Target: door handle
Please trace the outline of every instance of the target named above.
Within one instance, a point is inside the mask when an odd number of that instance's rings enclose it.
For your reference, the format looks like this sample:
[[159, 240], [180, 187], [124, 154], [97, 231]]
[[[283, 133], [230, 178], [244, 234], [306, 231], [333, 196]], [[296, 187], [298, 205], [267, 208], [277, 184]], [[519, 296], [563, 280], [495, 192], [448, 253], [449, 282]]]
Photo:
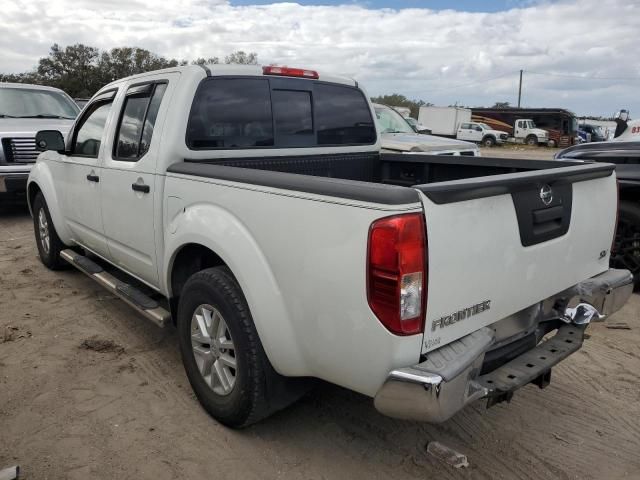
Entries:
[[132, 189], [132, 190], [137, 191], [144, 193], [149, 193], [150, 191], [150, 187], [149, 185], [134, 183], [131, 185]]
[[97, 183], [99, 182], [99, 176], [92, 174], [88, 174], [86, 177], [88, 181], [94, 182]]

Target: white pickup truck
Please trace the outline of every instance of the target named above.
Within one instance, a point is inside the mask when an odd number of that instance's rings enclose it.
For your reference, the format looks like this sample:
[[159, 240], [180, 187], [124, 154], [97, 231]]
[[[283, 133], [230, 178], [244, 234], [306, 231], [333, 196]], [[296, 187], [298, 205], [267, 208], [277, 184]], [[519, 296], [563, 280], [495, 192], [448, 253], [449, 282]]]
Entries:
[[508, 133], [503, 131], [493, 129], [481, 122], [463, 122], [458, 127], [456, 138], [461, 140], [480, 143], [486, 147], [490, 147], [503, 144], [508, 141], [509, 137]]
[[68, 95], [59, 89], [45, 86], [4, 82], [0, 82], [0, 203], [9, 200], [19, 199], [24, 202], [28, 174], [38, 154], [35, 144], [35, 135], [37, 131], [45, 129], [57, 129], [66, 135], [79, 111], [78, 107]]
[[82, 112], [65, 142], [58, 131], [39, 131], [36, 144], [43, 150], [28, 179], [28, 195], [41, 262], [53, 270], [69, 262], [160, 326], [175, 323], [186, 373], [200, 403], [219, 421], [233, 427], [246, 426], [287, 405], [305, 391], [310, 377], [323, 379], [372, 397], [379, 412], [396, 417], [441, 423], [472, 401], [486, 397], [490, 404], [510, 399], [516, 389], [531, 382], [545, 387], [552, 367], [582, 346], [586, 325], [619, 309], [632, 293], [631, 274], [608, 267], [616, 213], [616, 180], [613, 165], [406, 154], [381, 154], [372, 106], [356, 81], [293, 68], [213, 65], [177, 67], [118, 80], [99, 90]]

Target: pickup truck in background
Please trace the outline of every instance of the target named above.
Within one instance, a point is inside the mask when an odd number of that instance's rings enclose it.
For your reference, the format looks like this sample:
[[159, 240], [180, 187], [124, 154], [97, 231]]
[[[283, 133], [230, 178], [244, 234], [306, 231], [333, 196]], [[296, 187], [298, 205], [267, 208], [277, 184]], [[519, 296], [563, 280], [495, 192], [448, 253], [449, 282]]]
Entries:
[[508, 141], [508, 135], [506, 132], [492, 129], [484, 123], [474, 122], [470, 122], [466, 123], [461, 123], [458, 128], [456, 139], [479, 143], [486, 147], [490, 147], [503, 144]]
[[61, 90], [55, 88], [36, 85], [13, 83], [0, 83], [0, 202], [9, 199], [24, 199], [29, 171], [34, 163], [38, 154], [35, 143], [35, 135], [37, 131], [45, 129], [55, 129], [66, 135], [80, 109], [73, 100]]
[[373, 103], [376, 116], [376, 124], [379, 131], [382, 151], [392, 153], [428, 153], [438, 155], [457, 155], [476, 156], [480, 155], [479, 149], [472, 143], [444, 138], [427, 134], [418, 133], [402, 115], [393, 108], [385, 105]]
[[511, 126], [505, 125], [505, 130], [496, 129], [486, 123], [478, 121], [472, 121], [472, 109], [457, 107], [444, 107], [426, 106], [419, 109], [419, 122], [429, 128], [434, 136], [435, 135], [480, 143], [488, 147], [504, 143], [525, 143], [529, 145], [547, 144], [549, 139], [548, 131], [537, 128], [531, 119], [516, 119]]
[[58, 131], [39, 131], [36, 144], [43, 150], [29, 176], [28, 193], [38, 251], [43, 264], [53, 270], [70, 263], [161, 327], [174, 322], [187, 377], [203, 407], [222, 423], [236, 428], [248, 425], [287, 405], [308, 389], [309, 379], [319, 378], [371, 397], [379, 412], [395, 417], [441, 423], [474, 400], [486, 397], [490, 405], [510, 399], [516, 389], [532, 382], [542, 387], [549, 384], [551, 368], [581, 347], [588, 323], [617, 311], [631, 295], [631, 273], [608, 268], [615, 221], [616, 195], [614, 164], [496, 159], [471, 156], [381, 153], [374, 106], [356, 81], [297, 68], [218, 65], [192, 65], [151, 72], [116, 81], [102, 88], [83, 109], [66, 142]]
[[559, 160], [601, 162], [615, 164], [619, 190], [618, 221], [615, 239], [610, 260], [612, 268], [623, 268], [628, 270], [634, 275], [636, 287], [640, 288], [640, 137], [634, 141], [613, 141], [592, 143], [573, 146], [558, 152], [554, 157]]

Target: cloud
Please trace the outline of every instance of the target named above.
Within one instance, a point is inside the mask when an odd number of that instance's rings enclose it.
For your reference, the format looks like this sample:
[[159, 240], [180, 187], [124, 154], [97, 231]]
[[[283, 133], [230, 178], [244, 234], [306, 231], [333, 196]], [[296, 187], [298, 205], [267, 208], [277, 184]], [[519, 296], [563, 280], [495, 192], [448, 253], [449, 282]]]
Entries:
[[523, 100], [525, 105], [568, 107], [579, 113], [609, 114], [622, 106], [640, 111], [636, 91], [640, 76], [640, 49], [634, 48], [640, 4], [618, 0], [566, 0], [558, 2], [514, 2], [514, 9], [496, 13], [469, 13], [450, 10], [438, 11], [418, 8], [400, 9], [369, 9], [353, 2], [340, 6], [303, 6], [293, 3], [252, 6], [234, 6], [223, 0], [179, 0], [162, 3], [150, 0], [18, 0], [4, 6], [0, 18], [3, 28], [0, 44], [2, 72], [16, 72], [31, 69], [55, 41], [62, 45], [84, 43], [106, 49], [123, 45], [143, 47], [162, 55], [182, 59], [217, 56], [221, 57], [237, 49], [258, 52], [261, 62], [302, 66], [356, 77], [373, 94], [397, 92], [439, 104], [487, 105], [499, 100], [516, 103], [518, 70], [595, 77], [620, 78], [606, 81], [524, 74]]

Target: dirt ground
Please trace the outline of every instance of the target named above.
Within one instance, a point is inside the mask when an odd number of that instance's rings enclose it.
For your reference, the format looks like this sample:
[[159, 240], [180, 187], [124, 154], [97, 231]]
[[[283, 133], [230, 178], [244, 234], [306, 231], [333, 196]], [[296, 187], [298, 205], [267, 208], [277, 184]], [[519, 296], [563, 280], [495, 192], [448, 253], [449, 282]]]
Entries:
[[554, 155], [563, 149], [557, 148], [537, 147], [531, 147], [524, 145], [513, 145], [510, 144], [506, 145], [487, 148], [485, 147], [481, 147], [481, 153], [483, 157], [514, 158], [523, 158], [545, 160], [552, 160]]
[[[483, 402], [475, 403], [449, 421], [438, 426], [395, 420], [378, 415], [369, 399], [330, 385], [321, 385], [294, 406], [249, 429], [234, 432], [220, 425], [201, 409], [188, 384], [180, 362], [175, 331], [171, 327], [160, 330], [77, 271], [50, 272], [40, 264], [33, 239], [31, 219], [23, 208], [0, 210], [0, 469], [19, 464], [26, 479], [267, 479], [290, 478], [319, 479], [455, 479], [459, 478], [514, 479], [595, 479], [640, 478], [640, 295], [635, 294], [624, 309], [609, 320], [626, 323], [631, 330], [613, 330], [600, 323], [592, 325], [584, 348], [553, 370], [552, 383], [545, 391], [530, 385], [517, 392], [510, 405], [502, 404], [486, 410]], [[425, 444], [435, 439], [469, 456], [469, 468], [457, 470], [425, 454]]]

